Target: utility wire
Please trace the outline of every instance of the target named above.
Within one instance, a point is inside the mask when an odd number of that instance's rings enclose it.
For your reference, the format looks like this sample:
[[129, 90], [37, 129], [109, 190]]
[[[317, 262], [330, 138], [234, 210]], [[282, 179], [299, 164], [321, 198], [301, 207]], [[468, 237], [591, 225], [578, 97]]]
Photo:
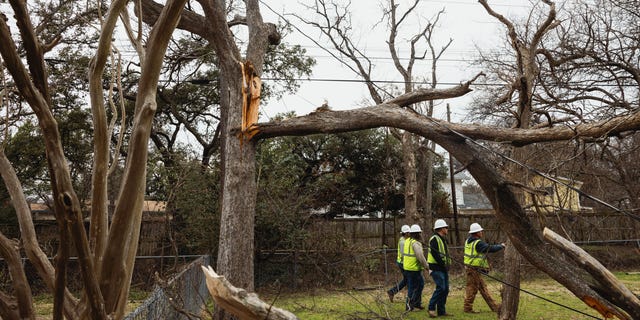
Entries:
[[[262, 0], [259, 1], [272, 12], [282, 19], [294, 28], [304, 36], [330, 55], [342, 64], [354, 72], [355, 74], [360, 76], [360, 73], [352, 66], [348, 63], [344, 61], [338, 56], [322, 45], [315, 39], [308, 35], [295, 25], [289, 21], [286, 17], [277, 12]], [[383, 88], [379, 87], [375, 82], [371, 81], [364, 81], [370, 83], [379, 90], [389, 95], [389, 96], [393, 96]]]
[[[530, 295], [534, 297], [575, 312], [589, 317], [595, 319], [603, 320], [601, 318], [597, 317], [574, 308], [552, 300], [544, 297], [540, 295], [527, 290], [509, 283], [503, 280], [491, 275], [487, 273], [480, 272], [474, 268], [470, 268], [475, 272], [478, 273], [505, 285]], [[458, 260], [452, 258], [452, 260], [463, 265], [465, 265]]]
[[505, 160], [515, 164], [549, 180], [562, 185], [572, 190], [585, 197], [617, 212], [628, 216], [640, 222], [640, 215], [634, 214], [625, 210], [623, 210], [583, 191], [577, 188], [555, 178], [535, 168], [505, 155], [497, 151], [487, 147], [479, 143], [467, 136], [454, 130], [446, 125], [438, 122], [430, 118], [427, 118], [433, 123], [439, 126], [441, 126], [468, 142], [472, 143], [489, 152]]
[[[473, 271], [485, 276], [505, 285], [530, 295], [534, 297], [575, 312], [589, 317], [595, 319], [603, 320], [603, 319], [584, 312], [563, 304], [544, 297], [540, 295], [527, 290], [509, 283], [503, 280], [485, 273], [480, 272], [476, 269], [471, 267]], [[453, 257], [449, 254], [449, 258], [453, 261], [463, 266], [463, 267], [467, 268], [465, 264], [458, 259]]]

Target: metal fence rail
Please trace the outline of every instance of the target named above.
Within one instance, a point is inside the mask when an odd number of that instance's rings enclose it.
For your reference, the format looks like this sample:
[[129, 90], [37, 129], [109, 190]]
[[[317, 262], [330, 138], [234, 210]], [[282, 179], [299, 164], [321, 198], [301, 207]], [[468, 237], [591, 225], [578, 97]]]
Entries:
[[190, 319], [199, 318], [205, 310], [205, 305], [210, 299], [204, 275], [200, 266], [206, 266], [210, 264], [210, 256], [203, 256], [192, 262], [182, 271], [165, 283], [157, 284], [152, 292], [144, 302], [123, 319], [130, 320], [183, 319]]

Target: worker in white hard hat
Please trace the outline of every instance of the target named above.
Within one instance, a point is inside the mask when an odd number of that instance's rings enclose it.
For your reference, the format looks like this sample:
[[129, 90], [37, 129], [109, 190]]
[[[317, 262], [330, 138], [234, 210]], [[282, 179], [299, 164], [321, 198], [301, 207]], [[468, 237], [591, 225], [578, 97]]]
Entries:
[[466, 273], [466, 285], [463, 311], [466, 313], [478, 313], [472, 309], [476, 293], [480, 291], [482, 296], [493, 312], [499, 312], [499, 306], [491, 296], [483, 279], [480, 273], [488, 274], [490, 267], [486, 255], [488, 253], [497, 252], [505, 248], [505, 244], [488, 244], [482, 240], [483, 234], [483, 229], [479, 223], [472, 223], [469, 232], [469, 236], [465, 242], [464, 255], [464, 261]]
[[402, 279], [395, 285], [386, 292], [389, 298], [390, 302], [393, 302], [394, 296], [407, 285], [407, 281], [404, 273], [403, 264], [403, 249], [404, 243], [410, 232], [410, 225], [404, 225], [401, 227], [400, 236], [397, 246], [397, 258], [396, 263], [402, 275]]
[[449, 291], [449, 277], [448, 273], [451, 263], [446, 237], [448, 233], [448, 225], [444, 219], [437, 219], [434, 224], [434, 232], [429, 241], [429, 251], [427, 259], [431, 276], [436, 286], [428, 305], [428, 311], [429, 317], [434, 318], [437, 316], [453, 316], [446, 311], [446, 303]]
[[421, 233], [422, 231], [419, 225], [415, 224], [410, 227], [410, 232], [409, 237], [405, 240], [403, 248], [403, 267], [407, 281], [408, 295], [406, 301], [406, 310], [410, 311], [417, 310], [423, 310], [422, 301], [422, 292], [425, 282], [422, 274], [423, 270], [428, 270], [428, 264], [425, 258], [422, 244], [421, 243]]

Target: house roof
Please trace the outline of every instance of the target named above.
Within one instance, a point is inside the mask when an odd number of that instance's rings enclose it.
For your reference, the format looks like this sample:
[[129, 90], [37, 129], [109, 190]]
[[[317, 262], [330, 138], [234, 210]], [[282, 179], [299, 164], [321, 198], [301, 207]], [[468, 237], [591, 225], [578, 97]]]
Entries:
[[[38, 203], [29, 203], [30, 209], [33, 215], [35, 220], [56, 220], [48, 205], [44, 203]], [[143, 203], [143, 213], [164, 212], [166, 209], [166, 201], [145, 200]], [[90, 210], [91, 202], [86, 202], [89, 211]]]

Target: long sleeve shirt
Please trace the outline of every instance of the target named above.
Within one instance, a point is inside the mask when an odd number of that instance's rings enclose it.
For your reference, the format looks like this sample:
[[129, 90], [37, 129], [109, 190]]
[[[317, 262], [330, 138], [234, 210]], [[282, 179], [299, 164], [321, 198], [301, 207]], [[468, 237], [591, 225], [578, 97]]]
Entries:
[[427, 270], [429, 267], [426, 259], [424, 253], [422, 244], [418, 241], [414, 241], [416, 242], [413, 242], [412, 247], [417, 259], [424, 269]]
[[[485, 242], [481, 239], [480, 240], [476, 246], [476, 251], [480, 253], [490, 253], [497, 252], [503, 249], [505, 248], [500, 244], [494, 244], [492, 245]], [[480, 238], [478, 238], [471, 235], [467, 240], [467, 242], [471, 242], [476, 240]]]

